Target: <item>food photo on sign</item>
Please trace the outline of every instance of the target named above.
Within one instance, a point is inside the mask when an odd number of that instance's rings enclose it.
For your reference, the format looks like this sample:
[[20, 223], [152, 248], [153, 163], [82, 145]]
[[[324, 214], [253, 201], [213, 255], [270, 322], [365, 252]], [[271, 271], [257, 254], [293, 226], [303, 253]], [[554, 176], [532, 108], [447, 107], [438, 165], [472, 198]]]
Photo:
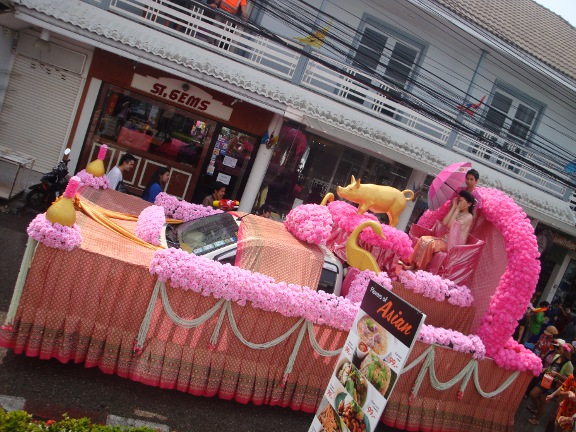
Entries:
[[313, 420], [310, 431], [370, 431], [375, 429], [401, 371], [404, 366], [425, 316], [406, 302], [381, 286], [371, 281], [347, 338], [317, 414]]

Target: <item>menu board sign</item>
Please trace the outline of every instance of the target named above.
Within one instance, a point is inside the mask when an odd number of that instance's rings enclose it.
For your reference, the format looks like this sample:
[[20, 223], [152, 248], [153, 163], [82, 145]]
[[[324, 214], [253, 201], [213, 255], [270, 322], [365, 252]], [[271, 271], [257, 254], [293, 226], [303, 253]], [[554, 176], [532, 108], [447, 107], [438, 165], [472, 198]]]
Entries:
[[309, 432], [332, 431], [351, 431], [362, 430], [367, 432], [374, 431], [416, 339], [425, 315], [399, 297], [373, 281], [371, 281], [337, 363], [317, 412], [310, 428]]

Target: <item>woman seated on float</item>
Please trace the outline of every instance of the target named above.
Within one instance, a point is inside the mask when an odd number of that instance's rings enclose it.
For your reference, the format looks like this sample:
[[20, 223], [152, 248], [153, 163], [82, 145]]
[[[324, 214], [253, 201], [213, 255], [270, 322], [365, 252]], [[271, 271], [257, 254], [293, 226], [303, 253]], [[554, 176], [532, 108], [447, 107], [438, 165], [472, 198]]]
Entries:
[[440, 252], [444, 252], [448, 250], [448, 243], [453, 244], [465, 244], [469, 233], [473, 223], [473, 215], [475, 198], [470, 192], [463, 190], [459, 192], [459, 197], [455, 198], [449, 212], [442, 221], [443, 226], [447, 229], [442, 237], [424, 236], [420, 237], [409, 260], [411, 264], [408, 266], [404, 265], [404, 268], [413, 270], [418, 269], [425, 270], [432, 259], [434, 253]]

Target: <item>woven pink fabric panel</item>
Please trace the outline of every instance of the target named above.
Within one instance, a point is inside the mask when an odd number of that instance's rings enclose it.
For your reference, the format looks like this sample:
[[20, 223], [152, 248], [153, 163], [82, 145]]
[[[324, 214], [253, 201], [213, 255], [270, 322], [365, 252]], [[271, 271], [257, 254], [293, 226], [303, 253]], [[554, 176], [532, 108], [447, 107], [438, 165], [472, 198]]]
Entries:
[[238, 250], [235, 264], [242, 268], [265, 274], [274, 278], [276, 282], [283, 282], [306, 286], [316, 290], [319, 282], [323, 263], [323, 253], [317, 246], [300, 241], [289, 233], [282, 223], [253, 215], [248, 215], [242, 219], [242, 223], [239, 232]]
[[[421, 364], [402, 375], [394, 389], [382, 417], [382, 422], [389, 426], [410, 431], [459, 432], [514, 432], [514, 416], [526, 388], [533, 376], [530, 372], [521, 373], [505, 391], [492, 398], [483, 398], [476, 389], [472, 378], [459, 401], [458, 397], [459, 383], [445, 391], [437, 391], [430, 384], [427, 374], [413, 403], [408, 400], [420, 369]], [[438, 380], [443, 383], [448, 381], [464, 368], [470, 359], [469, 357], [446, 348], [436, 347], [435, 370]], [[498, 368], [490, 358], [478, 362], [481, 389], [485, 392], [492, 392], [499, 388], [513, 372]], [[428, 345], [417, 341], [407, 363], [409, 364], [427, 349]]]
[[422, 296], [404, 288], [402, 284], [398, 282], [392, 282], [393, 288], [393, 292], [401, 297], [417, 309], [426, 314], [425, 324], [448, 329], [452, 329], [466, 334], [470, 334], [470, 329], [475, 313], [475, 305], [465, 308], [453, 305], [445, 301], [440, 302]]
[[500, 280], [507, 266], [507, 258], [504, 238], [498, 229], [496, 229], [492, 223], [485, 221], [475, 227], [473, 235], [481, 240], [485, 241], [477, 266], [470, 279], [468, 285], [474, 298], [475, 312], [471, 327], [471, 333], [476, 333], [482, 318], [485, 314], [490, 303], [491, 298], [496, 291]]

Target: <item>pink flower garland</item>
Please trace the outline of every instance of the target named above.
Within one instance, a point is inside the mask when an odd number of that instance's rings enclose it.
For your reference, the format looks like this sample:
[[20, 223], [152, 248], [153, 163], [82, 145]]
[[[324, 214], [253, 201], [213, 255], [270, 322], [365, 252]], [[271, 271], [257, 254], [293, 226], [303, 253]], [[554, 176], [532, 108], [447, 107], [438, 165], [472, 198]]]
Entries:
[[160, 234], [163, 227], [166, 222], [164, 208], [156, 205], [152, 205], [143, 210], [138, 217], [137, 224], [135, 231], [135, 235], [141, 239], [151, 244], [158, 246], [160, 243]]
[[162, 192], [157, 195], [154, 205], [163, 207], [166, 217], [172, 218], [185, 221], [189, 221], [215, 214], [222, 213], [222, 210], [213, 209], [213, 208], [201, 205], [195, 204], [180, 200], [175, 197]]
[[[384, 240], [370, 229], [365, 229], [360, 236], [360, 240], [366, 243], [386, 249], [395, 252], [400, 259], [406, 259], [411, 255], [413, 250], [411, 240], [407, 234], [395, 228], [385, 224], [381, 224], [383, 234], [385, 238]], [[360, 215], [357, 214], [357, 208], [343, 201], [334, 201], [328, 204], [328, 208], [332, 216], [334, 223], [334, 229], [339, 229], [343, 230], [349, 234], [359, 225], [364, 222], [371, 220], [379, 223], [377, 218], [373, 214], [367, 213]]]
[[71, 227], [61, 225], [57, 223], [53, 224], [47, 220], [44, 213], [38, 215], [32, 220], [27, 229], [27, 232], [30, 237], [49, 247], [63, 250], [70, 251], [79, 246], [80, 246], [82, 240], [80, 232], [80, 227], [76, 224]]
[[460, 286], [449, 280], [441, 278], [440, 276], [424, 271], [419, 270], [414, 273], [410, 271], [401, 271], [399, 274], [399, 281], [403, 284], [405, 288], [410, 290], [425, 297], [433, 299], [437, 301], [447, 301], [451, 304], [462, 307], [470, 307], [473, 303], [473, 297], [469, 288], [465, 286]]
[[85, 170], [82, 170], [75, 175], [81, 179], [81, 185], [87, 186], [96, 189], [109, 189], [109, 183], [108, 179], [106, 175], [100, 177], [96, 177], [89, 173]]
[[[499, 190], [488, 188], [478, 188], [483, 200], [481, 214], [501, 232], [504, 238], [507, 253], [508, 265], [491, 300], [489, 307], [480, 324], [478, 334], [486, 345], [487, 355], [493, 358], [499, 367], [513, 370], [532, 371], [536, 376], [541, 369], [541, 360], [511, 339], [518, 320], [522, 317], [537, 284], [540, 268], [538, 248], [534, 230], [522, 209], [509, 197]], [[450, 204], [448, 201], [444, 206], [435, 212], [428, 211], [418, 220], [419, 225], [430, 228], [436, 220], [441, 220], [448, 211]]]
[[325, 244], [332, 230], [332, 217], [327, 207], [314, 204], [307, 204], [298, 206], [289, 212], [284, 223], [287, 230], [300, 240], [316, 245]]
[[[156, 252], [150, 266], [150, 273], [156, 275], [163, 282], [169, 281], [173, 287], [193, 291], [204, 295], [236, 302], [242, 306], [251, 301], [253, 307], [281, 314], [288, 317], [300, 317], [317, 324], [325, 324], [340, 330], [349, 331], [358, 311], [360, 303], [371, 279], [392, 291], [392, 282], [385, 272], [375, 273], [369, 270], [361, 271], [351, 284], [347, 298], [338, 297], [321, 291], [314, 291], [307, 287], [282, 282], [277, 283], [271, 277], [207, 259], [178, 249], [171, 248]], [[474, 335], [466, 336], [459, 332], [424, 325], [418, 339], [429, 344], [436, 343], [464, 353], [472, 353], [474, 358], [479, 359], [484, 358], [485, 348], [480, 338]]]
[[351, 284], [346, 298], [355, 303], [360, 303], [363, 298], [371, 279], [383, 286], [387, 289], [391, 291], [393, 290], [392, 282], [385, 272], [381, 272], [377, 274], [370, 270], [365, 270], [358, 273]]
[[437, 344], [451, 348], [456, 351], [466, 353], [471, 353], [474, 358], [480, 360], [484, 358], [486, 354], [486, 350], [483, 342], [477, 335], [465, 335], [462, 333], [449, 329], [440, 328], [429, 325], [423, 324], [418, 335], [418, 340], [428, 344]]
[[532, 372], [535, 376], [539, 375], [542, 370], [542, 363], [540, 358], [531, 351], [519, 344], [512, 338], [510, 338], [503, 349], [496, 351], [494, 355], [491, 356], [498, 365], [507, 365], [506, 369]]
[[164, 282], [169, 281], [173, 287], [194, 291], [205, 296], [211, 295], [218, 299], [222, 298], [243, 305], [250, 301], [253, 307], [281, 314], [288, 317], [300, 317], [317, 324], [325, 324], [340, 330], [349, 331], [360, 306], [347, 299], [320, 291], [315, 291], [307, 287], [281, 282], [277, 283], [271, 277], [208, 259], [173, 248], [155, 252], [150, 267], [150, 273], [157, 275], [158, 279]]

